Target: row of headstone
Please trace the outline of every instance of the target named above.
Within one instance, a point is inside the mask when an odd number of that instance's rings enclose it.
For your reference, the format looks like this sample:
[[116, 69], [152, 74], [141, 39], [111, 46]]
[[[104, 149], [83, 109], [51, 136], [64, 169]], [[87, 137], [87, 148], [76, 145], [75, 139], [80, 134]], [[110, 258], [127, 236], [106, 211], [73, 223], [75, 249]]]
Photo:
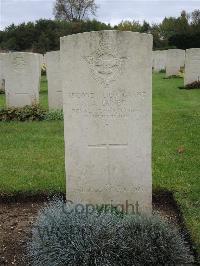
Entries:
[[[124, 211], [151, 213], [152, 203], [151, 145], [152, 119], [152, 46], [153, 40], [151, 35], [131, 32], [107, 31], [100, 31], [73, 35], [61, 38], [60, 51], [46, 54], [47, 74], [49, 85], [49, 101], [57, 106], [58, 101], [63, 104], [64, 118], [65, 158], [67, 182], [67, 199], [75, 203], [88, 204], [93, 207], [97, 205], [112, 207], [118, 206]], [[31, 103], [38, 100], [39, 88], [39, 68], [42, 62], [36, 54], [27, 53], [6, 54], [5, 72], [5, 79], [12, 80], [5, 83], [10, 102], [11, 95], [21, 104], [22, 100]], [[188, 72], [197, 75], [193, 68], [199, 66], [199, 50], [192, 50], [186, 52], [186, 61]], [[174, 50], [173, 55], [181, 62], [182, 54]], [[172, 60], [167, 59], [169, 65]]]
[[184, 84], [185, 85], [189, 84], [196, 81], [200, 81], [200, 48], [194, 48], [190, 49], [184, 50], [179, 49], [175, 49], [163, 50], [153, 51], [153, 68], [155, 72], [158, 72], [162, 70], [166, 70], [166, 77], [175, 76], [179, 74], [180, 69], [185, 67]]
[[0, 90], [5, 91], [6, 97], [6, 103], [7, 107], [22, 107], [27, 105], [31, 105], [39, 103], [39, 94], [41, 73], [41, 69], [45, 64], [47, 67], [48, 91], [48, 95], [49, 109], [62, 109], [62, 91], [60, 79], [60, 52], [58, 51], [47, 53], [43, 58], [42, 54], [23, 52], [4, 53], [0, 53]]
[[[48, 52], [44, 57], [40, 54], [28, 53], [21, 52], [4, 54], [0, 52], [0, 91], [4, 91], [5, 89], [7, 106], [12, 106], [19, 107], [39, 102], [39, 91], [41, 70], [41, 66], [45, 63], [47, 67], [48, 95], [49, 109], [62, 109], [63, 104], [62, 99], [62, 89], [60, 73], [60, 51]], [[200, 74], [199, 65], [200, 57], [199, 53], [200, 48], [187, 49], [186, 51], [178, 49], [173, 49], [157, 51], [153, 51], [153, 65], [154, 71], [158, 72], [161, 70], [165, 69], [167, 77], [179, 74], [180, 68], [185, 66], [185, 75], [184, 84], [186, 85], [200, 79]], [[5, 86], [5, 80], [7, 81]]]
[[[106, 205], [109, 209], [117, 206], [132, 213], [139, 212], [151, 213], [152, 205], [151, 149], [152, 115], [152, 47], [153, 39], [151, 35], [131, 32], [101, 31], [73, 35], [61, 38], [61, 47], [60, 52], [50, 52], [45, 56], [49, 86], [49, 97], [51, 102], [55, 98], [63, 99], [64, 121], [65, 131], [64, 135], [65, 141], [65, 156], [67, 179], [67, 199], [80, 204]], [[31, 104], [38, 101], [39, 87], [39, 67], [41, 62], [36, 54], [28, 53], [11, 53], [5, 56], [5, 67], [6, 91], [9, 105]], [[62, 93], [60, 84], [62, 80]]]
[[161, 50], [153, 51], [153, 70], [156, 72], [163, 71], [161, 70], [166, 70], [166, 75], [167, 77], [175, 75], [178, 75], [181, 68], [182, 67], [184, 67], [185, 63], [185, 50], [177, 49], [171, 49], [167, 50]]

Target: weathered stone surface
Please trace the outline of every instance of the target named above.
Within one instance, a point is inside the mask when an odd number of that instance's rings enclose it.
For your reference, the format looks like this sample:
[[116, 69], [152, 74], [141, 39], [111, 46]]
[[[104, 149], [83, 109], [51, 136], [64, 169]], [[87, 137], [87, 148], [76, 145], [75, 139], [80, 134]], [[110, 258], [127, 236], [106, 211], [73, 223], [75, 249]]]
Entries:
[[184, 85], [185, 85], [189, 84], [195, 81], [200, 81], [200, 48], [194, 48], [186, 50], [186, 59], [185, 68]]
[[61, 69], [63, 93], [65, 135], [66, 172], [67, 178], [67, 198], [77, 203], [108, 204], [125, 204], [126, 200], [130, 204], [139, 204], [139, 211], [146, 212], [151, 212], [152, 183], [151, 176], [151, 157], [152, 99], [152, 35], [129, 32], [107, 31], [100, 31], [73, 35], [61, 38]]
[[39, 102], [39, 89], [40, 81], [38, 73], [39, 63], [37, 55], [33, 53], [19, 52], [10, 53], [6, 54], [5, 59], [5, 82], [6, 102], [8, 107], [22, 107], [26, 105], [31, 105]]
[[[38, 64], [39, 64], [38, 68], [38, 72], [39, 80], [41, 80], [41, 71], [43, 66], [44, 60], [43, 55], [38, 53], [35, 53], [35, 54], [38, 58]], [[40, 86], [39, 89], [40, 91]]]
[[0, 53], [0, 91], [5, 91], [5, 84], [4, 69], [4, 63], [5, 65], [4, 61], [4, 58], [6, 54], [4, 53]]
[[47, 72], [48, 86], [48, 97], [49, 109], [62, 109], [63, 105], [62, 88], [61, 83], [60, 64], [60, 51], [54, 51], [52, 52], [48, 52], [46, 55]]
[[167, 77], [175, 75], [178, 75], [181, 67], [184, 67], [185, 61], [185, 50], [177, 49], [171, 49], [167, 50], [166, 70], [166, 75]]
[[156, 50], [158, 51], [153, 51], [153, 67], [155, 72], [159, 72], [159, 71], [167, 69], [166, 68], [166, 64], [167, 54], [167, 50]]

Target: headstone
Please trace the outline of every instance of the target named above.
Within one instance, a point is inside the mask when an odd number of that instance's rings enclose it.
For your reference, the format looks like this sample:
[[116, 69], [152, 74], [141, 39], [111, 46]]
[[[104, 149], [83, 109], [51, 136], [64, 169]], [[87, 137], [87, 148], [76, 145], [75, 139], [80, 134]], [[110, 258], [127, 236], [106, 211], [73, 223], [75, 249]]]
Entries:
[[5, 65], [4, 60], [6, 54], [4, 53], [0, 53], [0, 91], [5, 91], [5, 84], [4, 69], [4, 63]]
[[185, 61], [185, 50], [177, 49], [170, 49], [168, 50], [167, 51], [166, 69], [166, 75], [167, 77], [175, 75], [178, 75], [181, 68], [182, 67], [184, 67]]
[[[39, 80], [41, 80], [41, 72], [43, 65], [43, 55], [38, 53], [34, 54], [37, 56], [38, 60], [38, 64], [39, 64], [38, 68], [38, 72]], [[40, 91], [40, 87], [39, 85], [39, 89]]]
[[166, 66], [167, 52], [167, 50], [156, 50], [158, 51], [153, 51], [153, 67], [155, 72], [158, 72], [162, 70], [165, 70]]
[[43, 63], [46, 67], [46, 54], [47, 56], [46, 52], [43, 56]]
[[140, 212], [151, 212], [152, 185], [151, 170], [152, 93], [152, 36], [147, 34], [113, 31], [100, 31], [73, 35], [61, 38], [61, 67], [65, 132], [65, 143], [67, 186], [67, 198], [75, 203], [123, 205], [131, 204], [135, 207], [138, 203]]
[[38, 103], [39, 99], [39, 88], [40, 82], [38, 73], [39, 73], [38, 67], [39, 69], [38, 56], [33, 53], [19, 52], [10, 53], [6, 54], [5, 59], [5, 77], [6, 83], [5, 87], [6, 97], [6, 102], [8, 107], [22, 107], [28, 105], [32, 105]]
[[55, 51], [51, 52], [48, 52], [46, 55], [47, 72], [48, 88], [48, 97], [49, 109], [54, 109], [54, 110], [58, 109], [62, 109], [63, 105], [62, 89], [61, 84], [60, 64], [60, 51]]
[[194, 48], [186, 50], [186, 59], [185, 68], [184, 85], [185, 85], [189, 84], [195, 81], [200, 81], [200, 48]]

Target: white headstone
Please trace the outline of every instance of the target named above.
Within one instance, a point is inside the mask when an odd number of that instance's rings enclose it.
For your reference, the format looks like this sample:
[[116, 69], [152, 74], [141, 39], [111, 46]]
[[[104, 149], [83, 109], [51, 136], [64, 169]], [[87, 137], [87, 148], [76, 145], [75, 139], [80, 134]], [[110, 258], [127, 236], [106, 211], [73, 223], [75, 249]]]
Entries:
[[32, 105], [38, 103], [39, 99], [39, 89], [40, 81], [38, 73], [39, 73], [38, 67], [39, 69], [38, 56], [33, 53], [19, 52], [10, 53], [6, 54], [5, 59], [5, 77], [6, 83], [5, 81], [6, 102], [8, 107], [22, 107], [28, 105]]
[[158, 72], [162, 70], [165, 70], [166, 66], [167, 50], [156, 50], [158, 51], [153, 51], [153, 67], [155, 72]]
[[139, 212], [151, 212], [152, 185], [151, 170], [152, 93], [152, 36], [147, 34], [113, 31], [100, 31], [73, 35], [61, 38], [61, 70], [63, 89], [65, 135], [65, 143], [67, 186], [67, 198], [76, 203], [107, 204], [139, 204]]
[[178, 75], [181, 67], [184, 67], [185, 61], [185, 50], [177, 49], [171, 49], [167, 50], [166, 70], [166, 75], [167, 77], [175, 75]]
[[46, 55], [48, 54], [44, 54], [43, 57], [43, 63], [46, 67]]
[[195, 81], [200, 81], [200, 48], [194, 48], [186, 50], [186, 59], [185, 68], [184, 85], [185, 85], [189, 84]]
[[[39, 80], [41, 80], [41, 72], [43, 64], [44, 58], [43, 60], [43, 55], [38, 53], [35, 53], [35, 54], [38, 58], [38, 64], [39, 64], [38, 68], [38, 72]], [[40, 86], [39, 89], [40, 91]]]
[[0, 91], [5, 91], [5, 84], [4, 69], [4, 63], [5, 65], [4, 60], [6, 54], [4, 53], [0, 53]]
[[46, 55], [47, 72], [48, 88], [48, 97], [49, 109], [62, 109], [63, 105], [62, 89], [61, 84], [60, 64], [60, 51], [54, 51], [52, 52], [48, 52]]

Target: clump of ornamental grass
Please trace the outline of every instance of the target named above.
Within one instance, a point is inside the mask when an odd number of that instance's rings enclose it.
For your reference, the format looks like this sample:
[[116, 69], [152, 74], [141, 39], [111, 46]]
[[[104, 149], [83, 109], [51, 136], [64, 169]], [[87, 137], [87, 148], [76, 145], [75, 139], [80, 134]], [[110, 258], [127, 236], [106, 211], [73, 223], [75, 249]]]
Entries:
[[62, 120], [64, 119], [64, 115], [62, 110], [54, 110], [56, 111], [51, 111], [46, 114], [45, 119], [45, 120], [50, 121], [55, 120], [53, 121], [58, 120]]
[[164, 69], [162, 69], [158, 72], [161, 73], [166, 73], [166, 70]]
[[36, 104], [33, 104], [35, 105], [21, 107], [17, 107], [3, 108], [0, 109], [0, 121], [39, 121], [44, 120], [44, 119], [46, 115], [46, 111], [40, 106]]
[[189, 249], [186, 245], [183, 239], [177, 230], [169, 224], [157, 216], [121, 215], [114, 214], [110, 212], [89, 211], [85, 205], [78, 209], [76, 205], [70, 207], [61, 200], [57, 199], [48, 203], [39, 213], [36, 221], [32, 230], [32, 236], [28, 244], [28, 259], [31, 265], [38, 266], [46, 265], [51, 266], [121, 266], [144, 265], [179, 265], [193, 262]]

